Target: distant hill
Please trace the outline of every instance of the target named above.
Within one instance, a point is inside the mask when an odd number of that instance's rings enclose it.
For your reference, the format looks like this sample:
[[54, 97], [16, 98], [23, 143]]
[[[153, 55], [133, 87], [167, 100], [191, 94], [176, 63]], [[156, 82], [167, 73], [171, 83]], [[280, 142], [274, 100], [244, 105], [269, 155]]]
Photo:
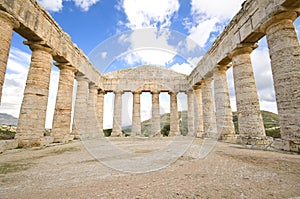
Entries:
[[6, 125], [17, 126], [18, 118], [16, 118], [8, 114], [4, 113], [0, 113], [0, 125]]
[[[280, 131], [279, 118], [277, 114], [271, 112], [265, 111], [261, 110], [263, 111], [261, 111], [265, 128], [266, 132], [267, 135], [276, 138], [280, 138]], [[166, 113], [161, 115], [161, 123], [162, 133], [167, 134], [170, 128], [169, 124], [170, 120], [170, 114]], [[182, 134], [186, 134], [187, 132], [187, 111], [181, 111], [183, 112], [179, 112], [179, 118], [181, 118], [180, 127]], [[151, 119], [142, 122], [142, 133], [146, 136], [150, 134], [151, 130]], [[235, 128], [236, 133], [238, 134], [238, 126], [237, 113], [233, 111], [233, 120]], [[130, 134], [131, 130], [131, 126], [123, 128], [123, 132], [128, 135]], [[110, 134], [111, 130], [112, 129], [106, 129], [107, 133]]]

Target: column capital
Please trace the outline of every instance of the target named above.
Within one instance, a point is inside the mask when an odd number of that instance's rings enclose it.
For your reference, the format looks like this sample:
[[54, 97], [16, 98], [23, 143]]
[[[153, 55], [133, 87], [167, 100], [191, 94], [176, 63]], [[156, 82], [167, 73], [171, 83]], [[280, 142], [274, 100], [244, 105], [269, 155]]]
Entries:
[[89, 89], [92, 90], [97, 90], [97, 92], [99, 88], [95, 83], [91, 82], [89, 84]]
[[77, 71], [77, 69], [75, 68], [68, 62], [63, 63], [59, 62], [55, 62], [54, 66], [55, 65], [56, 66], [61, 70], [69, 70], [73, 72], [75, 74]]
[[132, 91], [132, 94], [141, 94], [143, 92], [141, 91]]
[[29, 47], [32, 51], [37, 50], [41, 50], [46, 52], [51, 53], [53, 52], [52, 48], [47, 45], [44, 41], [29, 41], [25, 40], [24, 42], [23, 40], [23, 44], [28, 45]]
[[291, 20], [293, 22], [297, 17], [298, 16], [296, 12], [290, 11], [286, 12], [283, 12], [272, 17], [271, 19], [261, 26], [261, 28], [264, 32], [268, 32], [268, 29], [272, 27], [272, 26], [277, 24], [278, 23], [279, 23], [284, 20]]
[[11, 24], [12, 28], [18, 28], [20, 25], [18, 21], [12, 16], [6, 12], [1, 10], [0, 11], [0, 18], [6, 21]]
[[105, 95], [106, 93], [107, 92], [101, 89], [98, 90], [98, 95]]
[[154, 94], [160, 94], [160, 91], [156, 90], [155, 90], [151, 91], [152, 96]]
[[176, 95], [177, 97], [178, 92], [174, 91], [169, 91], [168, 94], [171, 95]]
[[230, 57], [232, 58], [234, 56], [244, 54], [249, 54], [255, 49], [259, 46], [258, 45], [257, 43], [246, 43], [242, 44], [238, 44], [236, 48], [233, 50], [229, 56]]
[[120, 95], [124, 94], [124, 91], [122, 90], [116, 90], [112, 92], [116, 95], [117, 94], [122, 94]]
[[78, 81], [84, 81], [89, 82], [89, 80], [86, 76], [82, 75], [76, 75], [75, 79]]

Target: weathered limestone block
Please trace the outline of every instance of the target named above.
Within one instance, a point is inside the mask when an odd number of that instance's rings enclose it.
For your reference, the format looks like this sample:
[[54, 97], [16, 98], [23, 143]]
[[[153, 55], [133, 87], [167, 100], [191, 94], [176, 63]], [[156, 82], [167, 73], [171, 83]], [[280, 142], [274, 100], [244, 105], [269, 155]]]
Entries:
[[3, 84], [6, 71], [7, 64], [8, 58], [11, 42], [13, 31], [13, 29], [19, 26], [19, 24], [12, 16], [5, 12], [0, 10], [0, 58], [0, 102], [1, 104], [2, 90]]
[[75, 104], [74, 111], [73, 128], [72, 133], [74, 134], [74, 138], [76, 139], [80, 139], [80, 136], [85, 134], [84, 133], [86, 132], [87, 122], [86, 115], [87, 117], [87, 107], [89, 92], [89, 80], [84, 76], [78, 76], [80, 75], [76, 76], [77, 84], [77, 88]]
[[277, 105], [281, 130], [282, 139], [289, 140], [296, 143], [300, 143], [300, 47], [298, 38], [294, 27], [293, 20], [298, 16], [293, 12], [286, 13], [283, 13], [275, 17], [271, 20], [266, 29], [266, 34], [270, 53], [276, 98]]
[[169, 136], [180, 135], [179, 125], [178, 112], [177, 95], [177, 93], [171, 92], [169, 92], [170, 98], [170, 131]]
[[140, 96], [141, 92], [133, 92], [133, 106], [132, 123], [132, 129], [131, 136], [141, 135], [141, 124], [140, 107]]
[[74, 80], [76, 69], [73, 67], [68, 63], [58, 63], [56, 64], [60, 70], [60, 74], [58, 86], [58, 90], [56, 99], [56, 103], [53, 121], [52, 129], [51, 134], [54, 138], [54, 142], [66, 143], [69, 141], [71, 128], [70, 130], [71, 121], [72, 107], [73, 90]]
[[215, 69], [214, 72], [213, 76], [214, 82], [214, 96], [216, 111], [216, 115], [217, 129], [219, 136], [219, 138], [224, 140], [224, 139], [228, 138], [229, 135], [234, 135], [234, 126], [232, 118], [232, 112], [230, 104], [230, 100], [229, 96], [228, 85], [226, 77], [226, 74], [227, 66], [219, 66], [219, 68]]
[[237, 106], [238, 122], [239, 134], [243, 137], [265, 137], [265, 132], [263, 122], [261, 114], [254, 76], [251, 62], [250, 55], [253, 49], [253, 46], [246, 46], [238, 49], [233, 52], [232, 62], [236, 99]]
[[99, 127], [99, 123], [96, 108], [97, 101], [98, 95], [98, 87], [93, 84], [90, 84], [89, 87], [89, 94], [88, 101], [87, 114], [86, 119], [87, 117], [87, 124], [86, 122], [87, 127], [86, 128], [86, 132], [84, 138], [87, 139], [103, 136], [102, 132], [100, 135]]
[[203, 111], [202, 96], [202, 92], [201, 85], [198, 85], [194, 87], [195, 96], [194, 100], [195, 106], [195, 125], [196, 137], [202, 138], [204, 136], [203, 117]]
[[151, 136], [159, 136], [161, 135], [160, 118], [160, 113], [159, 100], [159, 96], [160, 92], [156, 91], [153, 91], [151, 92], [152, 96], [152, 124], [151, 131], [152, 129]]
[[52, 65], [52, 54], [51, 56], [52, 49], [46, 47], [41, 44], [29, 42], [24, 42], [29, 45], [29, 46], [32, 51], [31, 62], [29, 70], [22, 104], [19, 117], [16, 137], [18, 140], [20, 148], [21, 147], [39, 146], [42, 145], [45, 130], [45, 126], [46, 112], [47, 107], [49, 90], [50, 76]]
[[0, 153], [2, 153], [7, 150], [14, 149], [18, 147], [18, 141], [15, 139], [11, 140], [0, 140]]
[[113, 123], [113, 127], [111, 135], [113, 137], [118, 137], [122, 136], [122, 97], [123, 91], [114, 91], [115, 96], [114, 101], [114, 106]]
[[188, 103], [188, 134], [186, 135], [193, 136], [195, 135], [194, 126], [194, 94], [193, 90], [189, 90], [187, 93]]
[[96, 111], [99, 123], [99, 130], [100, 134], [104, 135], [103, 134], [103, 125], [104, 103], [104, 99], [105, 91], [101, 90], [99, 91], [98, 92], [97, 103], [97, 107]]
[[216, 121], [213, 104], [212, 93], [212, 78], [206, 78], [206, 79], [202, 81], [202, 93], [203, 113], [203, 125], [204, 129], [205, 137], [217, 139], [218, 137], [216, 122]]

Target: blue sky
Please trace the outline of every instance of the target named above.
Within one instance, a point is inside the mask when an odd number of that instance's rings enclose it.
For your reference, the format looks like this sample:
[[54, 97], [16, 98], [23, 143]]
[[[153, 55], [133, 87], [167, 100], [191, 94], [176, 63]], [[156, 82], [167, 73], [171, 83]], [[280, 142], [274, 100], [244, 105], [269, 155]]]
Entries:
[[[54, 19], [86, 55], [90, 56], [91, 60], [101, 73], [146, 64], [157, 64], [188, 75], [204, 53], [240, 8], [243, 0], [189, 0], [65, 0], [37, 0], [41, 5], [45, 7]], [[18, 117], [29, 65], [31, 53], [27, 46], [22, 44], [23, 38], [14, 33], [3, 93], [2, 103], [0, 107], [0, 112], [8, 113]], [[261, 109], [277, 112], [268, 51], [265, 37], [259, 43], [259, 48], [254, 51], [251, 56], [260, 100]], [[59, 72], [54, 65], [51, 77], [50, 92], [46, 127], [51, 127], [56, 95]], [[105, 126], [110, 128], [112, 120], [112, 104], [113, 94], [105, 96]], [[146, 93], [142, 97], [142, 119], [150, 118], [151, 96]], [[232, 73], [231, 68], [227, 73], [232, 109], [236, 110]], [[127, 93], [124, 97], [124, 106], [128, 107], [123, 118], [130, 118], [123, 125], [130, 123], [132, 96]], [[169, 96], [165, 93], [161, 93], [161, 112], [169, 112]], [[179, 94], [180, 108], [186, 110], [186, 98], [185, 94]], [[294, 23], [299, 34], [300, 28], [299, 19]], [[117, 41], [122, 41], [118, 48], [114, 48]], [[150, 45], [151, 48], [141, 48]], [[178, 38], [173, 40], [169, 38]]]

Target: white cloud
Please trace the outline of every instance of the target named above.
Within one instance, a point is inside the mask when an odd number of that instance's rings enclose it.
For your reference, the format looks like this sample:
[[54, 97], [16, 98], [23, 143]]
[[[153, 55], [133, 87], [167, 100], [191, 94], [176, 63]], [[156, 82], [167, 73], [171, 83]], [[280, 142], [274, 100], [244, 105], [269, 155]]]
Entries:
[[163, 0], [165, 1], [157, 0], [151, 0], [153, 1], [145, 0], [122, 0], [120, 3], [119, 8], [122, 8], [127, 16], [128, 22], [126, 26], [132, 29], [142, 28], [147, 27], [159, 27], [164, 28], [170, 26], [171, 22], [170, 22], [172, 17], [179, 9], [179, 4], [178, 0]]
[[39, 3], [46, 9], [53, 12], [57, 12], [61, 10], [62, 10], [63, 6], [62, 2], [64, 1], [62, 0], [38, 0], [38, 4]]
[[54, 12], [58, 12], [62, 10], [63, 8], [63, 2], [66, 1], [73, 1], [77, 7], [81, 8], [84, 11], [88, 11], [90, 7], [100, 1], [101, 0], [38, 0], [38, 4], [39, 3], [49, 11]]
[[212, 18], [216, 17], [220, 19], [221, 20], [226, 20], [231, 18], [238, 12], [241, 7], [241, 4], [246, 0], [228, 0], [224, 1], [216, 0], [192, 0], [191, 3], [192, 8], [191, 10], [192, 14], [205, 14], [207, 18]]
[[190, 74], [193, 69], [192, 65], [185, 63], [179, 64], [178, 63], [174, 64], [174, 65], [170, 67], [170, 69], [175, 71], [181, 73], [188, 75]]
[[84, 11], [88, 11], [90, 7], [100, 1], [101, 0], [73, 0], [73, 1], [77, 7], [79, 7]]

